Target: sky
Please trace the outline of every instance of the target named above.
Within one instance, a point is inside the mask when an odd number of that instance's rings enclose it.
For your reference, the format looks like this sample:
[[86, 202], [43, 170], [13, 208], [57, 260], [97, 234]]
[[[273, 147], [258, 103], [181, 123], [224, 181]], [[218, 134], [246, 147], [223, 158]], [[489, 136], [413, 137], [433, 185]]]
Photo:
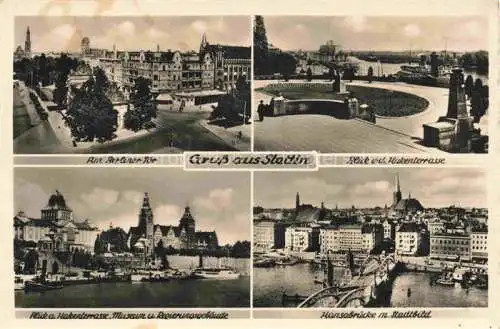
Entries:
[[128, 233], [129, 227], [138, 225], [138, 215], [143, 200], [144, 192], [148, 192], [154, 215], [154, 223], [164, 225], [177, 225], [187, 203], [196, 221], [196, 229], [204, 231], [216, 231], [220, 244], [233, 243], [239, 240], [250, 240], [250, 174], [246, 172], [187, 172], [177, 168], [16, 168], [14, 178], [14, 212], [24, 211], [28, 217], [40, 218], [40, 211], [47, 203], [50, 196], [57, 190], [63, 194], [67, 204], [73, 211], [75, 219], [80, 220], [89, 219], [101, 229], [108, 229], [110, 225], [122, 227]]
[[255, 172], [254, 177], [254, 203], [265, 208], [294, 208], [296, 192], [300, 193], [301, 203], [312, 204], [319, 207], [323, 200], [326, 208], [333, 208], [338, 204], [339, 208], [347, 208], [353, 205], [360, 208], [391, 205], [394, 186], [395, 176], [399, 172], [401, 190], [403, 198], [407, 198], [410, 192], [412, 198], [417, 198], [425, 208], [437, 208], [453, 205], [465, 207], [487, 207], [486, 184], [486, 175], [485, 170], [465, 168], [356, 168], [330, 168], [312, 172]]
[[402, 17], [360, 16], [356, 17], [340, 16], [329, 17], [315, 16], [264, 16], [264, 23], [266, 28], [268, 41], [282, 50], [318, 50], [320, 45], [325, 44], [327, 40], [332, 40], [346, 50], [388, 51], [413, 50], [443, 50], [446, 44], [447, 50], [460, 52], [465, 51], [488, 50], [488, 20], [486, 16], [468, 16]]
[[247, 16], [164, 16], [160, 17], [148, 16], [133, 17], [107, 16], [81, 17], [73, 16], [16, 16], [15, 21], [15, 34], [14, 39], [16, 47], [20, 45], [24, 47], [26, 28], [30, 27], [32, 47], [33, 52], [59, 51], [63, 50], [73, 52], [80, 51], [82, 38], [86, 36], [90, 39], [90, 48], [105, 48], [111, 50], [114, 43], [118, 50], [155, 50], [158, 43], [161, 50], [174, 49], [183, 51], [198, 50], [203, 33], [207, 33], [208, 42], [234, 45], [251, 46], [251, 19]]

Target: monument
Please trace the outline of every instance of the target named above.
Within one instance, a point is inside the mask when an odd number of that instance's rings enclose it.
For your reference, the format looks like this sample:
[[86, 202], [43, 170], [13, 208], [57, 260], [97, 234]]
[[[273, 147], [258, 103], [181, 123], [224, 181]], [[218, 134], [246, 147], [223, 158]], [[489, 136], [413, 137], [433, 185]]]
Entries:
[[473, 119], [468, 113], [465, 93], [463, 69], [457, 68], [453, 68], [450, 79], [447, 116], [439, 117], [437, 122], [426, 124], [423, 125], [424, 133], [424, 146], [435, 147], [444, 151], [456, 153], [469, 153], [471, 152], [482, 153], [486, 152], [488, 136], [481, 136], [480, 129], [475, 129], [473, 123]]

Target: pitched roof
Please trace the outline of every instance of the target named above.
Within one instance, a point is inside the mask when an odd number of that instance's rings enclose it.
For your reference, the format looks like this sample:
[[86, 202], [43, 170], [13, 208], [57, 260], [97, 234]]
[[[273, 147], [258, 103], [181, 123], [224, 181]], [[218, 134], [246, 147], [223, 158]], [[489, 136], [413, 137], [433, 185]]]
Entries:
[[207, 48], [208, 51], [213, 53], [218, 51], [222, 51], [223, 55], [224, 58], [229, 59], [251, 59], [251, 48], [249, 47], [241, 46], [219, 45], [208, 45]]
[[206, 244], [211, 243], [218, 243], [218, 241], [217, 236], [215, 231], [209, 232], [204, 232], [200, 231], [195, 233], [195, 238], [197, 242], [206, 243]]
[[170, 225], [155, 225], [155, 230], [159, 227], [163, 236], [167, 235], [170, 230], [173, 230], [175, 236], [177, 237], [180, 235], [180, 231], [179, 227]]
[[399, 228], [398, 231], [399, 232], [420, 232], [422, 228], [422, 227], [418, 225], [419, 224], [412, 222], [408, 222], [410, 223], [402, 223]]
[[394, 209], [397, 210], [404, 211], [408, 210], [415, 211], [420, 211], [424, 210], [424, 208], [420, 202], [416, 199], [412, 198], [407, 198], [409, 199], [403, 199], [398, 202]]

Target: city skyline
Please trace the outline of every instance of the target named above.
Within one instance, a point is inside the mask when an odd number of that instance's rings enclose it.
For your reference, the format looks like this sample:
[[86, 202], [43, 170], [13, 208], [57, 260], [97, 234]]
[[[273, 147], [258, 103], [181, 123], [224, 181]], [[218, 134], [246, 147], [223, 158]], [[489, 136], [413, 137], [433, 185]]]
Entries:
[[439, 16], [427, 17], [367, 16], [264, 16], [264, 22], [266, 29], [268, 41], [278, 48], [285, 50], [299, 50], [316, 51], [329, 40], [333, 40], [335, 44], [341, 45], [339, 49], [359, 51], [406, 51], [410, 49], [417, 50], [439, 51], [444, 50], [461, 52], [466, 51], [488, 50], [489, 33], [488, 16]]
[[154, 223], [162, 225], [177, 225], [185, 206], [190, 206], [198, 230], [207, 231], [216, 231], [220, 244], [234, 243], [239, 240], [250, 240], [250, 178], [246, 173], [207, 173], [185, 172], [181, 169], [148, 168], [16, 168], [14, 178], [14, 212], [24, 211], [27, 216], [40, 219], [40, 210], [46, 205], [49, 198], [56, 190], [62, 193], [76, 220], [82, 221], [87, 218], [100, 229], [109, 229], [111, 222], [114, 227], [121, 227], [128, 233], [130, 226], [137, 226], [139, 211], [142, 204], [144, 193], [148, 192], [154, 216]]
[[156, 50], [157, 44], [164, 52], [169, 49], [174, 50], [188, 51], [193, 50], [198, 51], [202, 36], [205, 32], [209, 43], [216, 44], [229, 44], [239, 46], [251, 46], [250, 16], [212, 16], [132, 17], [123, 16], [89, 17], [63, 16], [59, 17], [39, 16], [17, 16], [15, 20], [14, 37], [15, 47], [24, 45], [26, 29], [30, 27], [33, 53], [66, 51], [71, 52], [81, 52], [81, 41], [84, 36], [90, 38], [90, 48], [102, 48], [111, 50], [115, 44], [117, 50]]
[[407, 198], [409, 194], [420, 201], [425, 208], [439, 208], [453, 205], [465, 207], [487, 208], [486, 183], [486, 174], [484, 170], [473, 168], [450, 168], [446, 169], [430, 168], [404, 168], [400, 169], [374, 168], [336, 168], [334, 169], [321, 169], [316, 172], [268, 172], [256, 173], [254, 179], [254, 206], [261, 206], [265, 208], [295, 208], [295, 195], [299, 191], [301, 203], [314, 205], [319, 207], [323, 200], [326, 208], [333, 208], [337, 205], [341, 208], [348, 208], [353, 205], [357, 208], [367, 208], [391, 206], [396, 174], [399, 174], [402, 194], [402, 198]]

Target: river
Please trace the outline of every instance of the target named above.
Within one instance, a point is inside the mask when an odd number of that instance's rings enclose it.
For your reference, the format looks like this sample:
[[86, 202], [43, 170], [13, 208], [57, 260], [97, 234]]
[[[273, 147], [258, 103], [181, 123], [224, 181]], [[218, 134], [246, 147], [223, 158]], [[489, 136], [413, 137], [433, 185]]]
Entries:
[[[393, 291], [391, 301], [391, 307], [488, 307], [488, 291], [470, 288], [468, 293], [465, 289], [435, 285], [430, 287], [430, 273], [402, 273], [393, 281]], [[293, 266], [266, 268], [254, 268], [254, 280], [253, 303], [254, 307], [282, 307], [282, 294], [297, 295], [307, 296], [321, 289], [321, 285], [315, 284], [313, 279], [322, 272], [317, 265], [307, 264], [298, 264]], [[336, 269], [335, 274], [336, 278], [341, 275], [342, 269]], [[407, 297], [408, 287], [412, 291], [411, 296]]]
[[[370, 62], [361, 60], [351, 56], [351, 60], [352, 60], [359, 64], [359, 69], [358, 74], [362, 75], [366, 75], [370, 66], [373, 68], [374, 76], [377, 76], [395, 74], [401, 70], [400, 66], [405, 64], [382, 63], [378, 64], [377, 62]], [[471, 75], [474, 79], [474, 80], [478, 78], [482, 81], [483, 85], [488, 85], [488, 75], [478, 74], [477, 72], [464, 70], [464, 76]]]
[[[249, 259], [240, 259], [222, 258], [219, 262], [216, 258], [204, 257], [204, 267], [221, 265], [234, 267], [244, 275], [235, 280], [173, 280], [166, 282], [131, 282], [102, 283], [68, 286], [58, 290], [48, 291], [41, 293], [26, 293], [22, 291], [15, 291], [15, 306], [23, 308], [137, 308], [198, 307], [250, 307], [250, 294]], [[194, 268], [198, 266], [198, 257], [174, 256], [167, 256], [171, 266], [180, 269]]]

